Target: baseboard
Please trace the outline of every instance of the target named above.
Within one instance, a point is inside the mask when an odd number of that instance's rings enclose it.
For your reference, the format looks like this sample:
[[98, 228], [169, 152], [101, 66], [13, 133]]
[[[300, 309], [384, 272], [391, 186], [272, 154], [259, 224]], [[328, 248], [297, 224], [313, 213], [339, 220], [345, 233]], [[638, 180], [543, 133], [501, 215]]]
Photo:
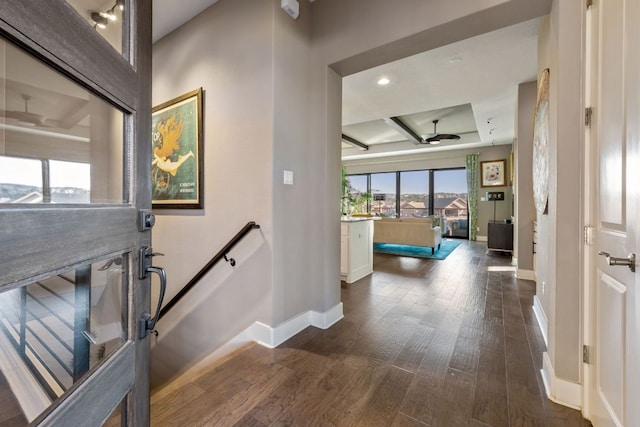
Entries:
[[533, 308], [535, 316], [546, 346], [548, 347], [548, 321], [537, 295], [534, 295], [533, 304]]
[[252, 340], [259, 344], [269, 348], [275, 348], [304, 329], [309, 326], [314, 326], [323, 329], [328, 328], [343, 318], [343, 303], [339, 303], [325, 312], [320, 312], [312, 310], [302, 313], [281, 323], [275, 327], [271, 327], [261, 322], [256, 322], [245, 331]]
[[520, 279], [535, 281], [535, 271], [531, 270], [521, 269], [518, 268], [516, 273], [516, 277]]
[[322, 329], [327, 329], [339, 321], [344, 317], [343, 312], [343, 306], [342, 301], [325, 312], [309, 311], [310, 325]]
[[476, 241], [483, 242], [487, 242], [488, 240], [488, 236], [482, 236], [478, 235], [477, 237], [476, 235]]
[[556, 377], [550, 358], [547, 352], [543, 352], [543, 365], [541, 373], [547, 396], [552, 401], [561, 405], [580, 410], [582, 409], [582, 385], [562, 379]]

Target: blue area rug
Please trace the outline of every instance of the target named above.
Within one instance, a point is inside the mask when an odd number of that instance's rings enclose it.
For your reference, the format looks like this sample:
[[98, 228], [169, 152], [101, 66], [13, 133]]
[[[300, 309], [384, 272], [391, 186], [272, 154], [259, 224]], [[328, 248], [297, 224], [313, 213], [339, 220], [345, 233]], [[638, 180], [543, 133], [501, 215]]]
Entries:
[[435, 251], [435, 255], [431, 253], [431, 248], [427, 247], [403, 245], [380, 243], [374, 243], [373, 248], [373, 252], [403, 256], [443, 260], [457, 247], [461, 244], [461, 240], [445, 239], [441, 243], [441, 247]]

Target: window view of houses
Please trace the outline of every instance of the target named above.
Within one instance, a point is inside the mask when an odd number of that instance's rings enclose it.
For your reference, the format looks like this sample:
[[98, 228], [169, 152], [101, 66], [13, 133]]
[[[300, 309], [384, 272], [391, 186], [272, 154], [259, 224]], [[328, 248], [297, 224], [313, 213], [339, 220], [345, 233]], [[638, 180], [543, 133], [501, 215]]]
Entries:
[[445, 236], [468, 238], [468, 219], [466, 173], [465, 169], [447, 169], [445, 170], [430, 170], [377, 173], [353, 175], [348, 175], [350, 199], [358, 202], [351, 206], [351, 213], [368, 213], [382, 217], [396, 217], [405, 218], [435, 216], [446, 218], [446, 225]]
[[62, 203], [81, 204], [90, 203], [90, 164], [47, 160], [26, 159], [14, 157], [0, 156], [0, 203]]

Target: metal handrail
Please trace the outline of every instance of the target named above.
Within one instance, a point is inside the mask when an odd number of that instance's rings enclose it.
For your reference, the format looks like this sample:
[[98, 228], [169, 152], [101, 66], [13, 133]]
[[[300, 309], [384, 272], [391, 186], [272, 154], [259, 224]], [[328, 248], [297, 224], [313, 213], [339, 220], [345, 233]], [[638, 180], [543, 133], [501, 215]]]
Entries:
[[[36, 284], [47, 291], [52, 295], [67, 305], [71, 307], [75, 306], [73, 302], [61, 295], [56, 292], [47, 286], [40, 282], [35, 282], [35, 285]], [[74, 285], [75, 285], [75, 282], [69, 282]], [[59, 276], [57, 277], [61, 277], [63, 276]]]
[[253, 229], [259, 229], [260, 225], [256, 224], [254, 221], [250, 221], [202, 268], [199, 272], [195, 274], [193, 278], [160, 310], [159, 319], [163, 317], [169, 310], [192, 289], [205, 274], [211, 270], [213, 266], [223, 259], [228, 262], [234, 267], [236, 261], [232, 258], [227, 258], [228, 252], [246, 235]]
[[71, 330], [73, 330], [74, 326], [67, 320], [62, 317], [59, 313], [53, 310], [46, 305], [38, 298], [34, 296], [31, 292], [27, 291], [27, 294], [31, 300], [35, 302], [52, 315], [57, 318], [57, 319]]

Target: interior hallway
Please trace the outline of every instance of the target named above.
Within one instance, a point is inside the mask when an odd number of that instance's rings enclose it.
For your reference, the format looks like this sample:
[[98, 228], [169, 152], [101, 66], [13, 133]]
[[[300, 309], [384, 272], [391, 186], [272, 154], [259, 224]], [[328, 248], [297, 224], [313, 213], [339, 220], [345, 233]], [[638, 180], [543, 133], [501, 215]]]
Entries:
[[535, 283], [516, 279], [509, 269], [511, 257], [485, 251], [486, 243], [464, 241], [445, 261], [374, 255], [374, 274], [350, 285], [341, 284], [345, 318], [326, 331], [310, 327], [274, 350], [252, 345], [215, 364], [184, 376], [170, 386], [152, 395], [152, 426], [323, 426], [327, 425], [394, 426], [591, 426], [578, 412], [550, 402], [545, 396], [540, 374], [544, 344], [531, 309]]

